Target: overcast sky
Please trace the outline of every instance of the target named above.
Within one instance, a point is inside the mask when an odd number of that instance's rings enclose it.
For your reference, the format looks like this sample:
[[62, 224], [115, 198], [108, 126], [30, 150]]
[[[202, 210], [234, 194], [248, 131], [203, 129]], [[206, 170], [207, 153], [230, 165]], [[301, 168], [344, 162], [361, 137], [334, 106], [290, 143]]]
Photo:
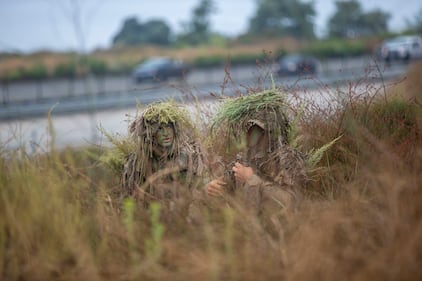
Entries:
[[[31, 52], [43, 49], [61, 51], [74, 50], [79, 48], [71, 18], [72, 10], [69, 4], [72, 0], [0, 0], [0, 51], [12, 51]], [[199, 0], [73, 0], [80, 3], [81, 29], [84, 33], [85, 47], [88, 51], [98, 48], [105, 48], [109, 47], [113, 36], [120, 30], [124, 19], [130, 16], [136, 16], [141, 23], [153, 19], [163, 19], [176, 32], [181, 31], [181, 23], [190, 20], [193, 7], [198, 6]], [[224, 34], [234, 36], [246, 31], [249, 21], [256, 9], [256, 0], [215, 0], [217, 7], [217, 12], [212, 16], [211, 29]], [[393, 15], [389, 22], [391, 30], [399, 30], [405, 27], [406, 19], [413, 19], [422, 7], [421, 0], [360, 0], [364, 12], [378, 8]], [[334, 12], [334, 0], [314, 0], [317, 14], [316, 22], [317, 34], [323, 34], [328, 19]]]

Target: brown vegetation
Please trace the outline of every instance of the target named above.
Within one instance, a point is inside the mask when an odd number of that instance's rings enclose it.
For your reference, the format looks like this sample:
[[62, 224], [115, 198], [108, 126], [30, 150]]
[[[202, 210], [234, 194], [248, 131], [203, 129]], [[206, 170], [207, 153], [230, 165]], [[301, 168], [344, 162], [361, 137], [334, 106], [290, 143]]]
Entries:
[[[270, 40], [257, 43], [246, 44], [236, 43], [231, 43], [226, 46], [207, 46], [176, 48], [169, 48], [153, 46], [129, 47], [118, 47], [105, 50], [96, 50], [89, 54], [90, 57], [103, 60], [112, 69], [118, 68], [123, 65], [134, 65], [149, 57], [160, 56], [167, 56], [183, 60], [187, 62], [192, 62], [196, 57], [216, 55], [226, 57], [233, 55], [251, 54], [255, 55], [263, 52], [263, 50], [271, 50], [274, 52], [280, 49], [287, 51], [291, 51], [296, 49], [301, 46], [300, 42], [290, 39], [279, 39], [277, 40]], [[77, 54], [73, 53], [63, 53], [41, 52], [28, 55], [23, 55], [7, 56], [3, 57], [0, 66], [0, 77], [7, 73], [12, 72], [20, 68], [29, 68], [36, 64], [43, 64], [51, 74], [57, 66], [76, 59]]]
[[[324, 144], [341, 135], [341, 139], [330, 148], [313, 173], [304, 204], [281, 223], [280, 236], [274, 237], [265, 232], [255, 217], [251, 217], [241, 206], [222, 209], [201, 226], [191, 226], [176, 214], [169, 218], [158, 219], [159, 209], [152, 209], [147, 213], [133, 201], [117, 202], [110, 193], [119, 181], [97, 162], [101, 149], [52, 151], [46, 155], [26, 155], [24, 151], [8, 152], [1, 150], [0, 195], [0, 278], [6, 280], [304, 280], [422, 280], [422, 274], [422, 176], [422, 108], [420, 102], [421, 89], [418, 75], [411, 71], [406, 82], [419, 99], [406, 97], [406, 87], [394, 91], [395, 95], [367, 96], [364, 100], [350, 95], [341, 108], [323, 110], [303, 113], [297, 124], [300, 128], [300, 147], [306, 151]], [[418, 71], [420, 66], [415, 66], [412, 71]]]

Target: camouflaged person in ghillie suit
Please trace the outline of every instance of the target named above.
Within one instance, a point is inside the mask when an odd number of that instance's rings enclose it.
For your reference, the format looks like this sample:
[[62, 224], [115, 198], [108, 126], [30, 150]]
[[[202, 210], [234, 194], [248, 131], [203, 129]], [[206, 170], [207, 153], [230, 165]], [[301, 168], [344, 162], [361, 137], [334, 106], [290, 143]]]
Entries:
[[[231, 185], [235, 186], [235, 195], [242, 198], [249, 209], [259, 216], [270, 216], [275, 213], [293, 208], [301, 202], [305, 186], [307, 181], [306, 162], [305, 156], [298, 151], [289, 146], [289, 140], [290, 124], [285, 112], [285, 103], [281, 93], [274, 90], [270, 90], [261, 93], [253, 94], [232, 99], [228, 99], [221, 107], [213, 121], [215, 139], [226, 138], [229, 144], [230, 138], [239, 140], [246, 136], [246, 151], [230, 164], [226, 165], [227, 169], [225, 178], [211, 181], [205, 188], [207, 195], [220, 195]], [[231, 178], [226, 175], [231, 172], [234, 183], [230, 183]]]
[[180, 205], [189, 204], [191, 189], [195, 188], [203, 168], [202, 157], [193, 126], [191, 122], [187, 111], [173, 102], [158, 102], [148, 106], [139, 117], [132, 122], [129, 127], [129, 136], [134, 144], [134, 151], [127, 155], [121, 180], [121, 190], [127, 196], [131, 196], [143, 202], [145, 207], [148, 207], [151, 201], [158, 201], [169, 210], [179, 209]]

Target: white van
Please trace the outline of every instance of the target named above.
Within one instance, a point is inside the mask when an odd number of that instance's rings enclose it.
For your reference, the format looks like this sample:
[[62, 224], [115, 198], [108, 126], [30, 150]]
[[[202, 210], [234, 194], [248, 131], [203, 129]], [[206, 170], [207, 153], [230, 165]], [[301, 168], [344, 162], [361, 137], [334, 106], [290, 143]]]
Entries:
[[407, 61], [415, 59], [422, 59], [422, 37], [418, 36], [400, 36], [395, 38], [384, 41], [380, 48], [379, 52], [379, 56], [386, 62], [390, 62], [395, 60]]

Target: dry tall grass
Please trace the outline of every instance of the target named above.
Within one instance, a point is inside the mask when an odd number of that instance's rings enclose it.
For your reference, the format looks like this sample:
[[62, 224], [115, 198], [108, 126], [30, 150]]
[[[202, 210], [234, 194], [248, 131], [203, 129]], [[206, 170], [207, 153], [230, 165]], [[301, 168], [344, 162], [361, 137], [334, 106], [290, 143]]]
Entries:
[[295, 213], [288, 214], [277, 237], [268, 234], [252, 216], [242, 207], [220, 209], [201, 226], [188, 225], [178, 213], [156, 219], [160, 211], [156, 206], [147, 212], [130, 200], [121, 203], [114, 199], [112, 191], [119, 181], [98, 163], [100, 149], [54, 151], [45, 155], [27, 155], [24, 150], [13, 152], [0, 150], [0, 276], [2, 280], [296, 280], [422, 280], [422, 163], [422, 109], [417, 100], [400, 97], [363, 100], [351, 97], [345, 105], [336, 111], [322, 111], [313, 115], [304, 114], [299, 123], [303, 137], [301, 144], [302, 149], [321, 146], [342, 134], [341, 139], [329, 150], [312, 175], [305, 202]]

